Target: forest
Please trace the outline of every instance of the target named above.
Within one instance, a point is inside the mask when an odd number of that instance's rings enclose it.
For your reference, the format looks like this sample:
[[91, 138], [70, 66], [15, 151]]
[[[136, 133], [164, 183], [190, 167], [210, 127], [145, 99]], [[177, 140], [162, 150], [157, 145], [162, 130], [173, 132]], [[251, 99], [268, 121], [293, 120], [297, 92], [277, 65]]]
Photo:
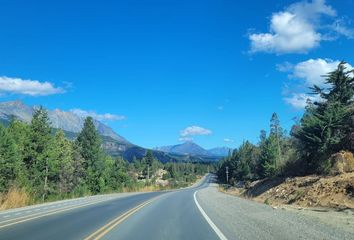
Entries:
[[236, 149], [226, 158], [219, 162], [217, 174], [221, 182], [234, 185], [239, 181], [252, 181], [265, 178], [269, 178], [281, 176], [285, 177], [292, 176], [302, 176], [312, 174], [318, 174], [323, 175], [331, 173], [335, 161], [333, 156], [339, 152], [344, 151], [352, 155], [354, 148], [354, 83], [353, 70], [347, 70], [345, 66], [346, 62], [341, 62], [336, 69], [325, 76], [326, 87], [314, 86], [310, 88], [313, 96], [318, 97], [316, 101], [307, 100], [307, 106], [303, 114], [302, 118], [296, 121], [288, 134], [281, 126], [279, 118], [277, 114], [273, 113], [271, 117], [269, 133], [265, 130], [261, 130], [258, 144], [253, 144], [249, 141], [244, 141], [240, 147]]
[[[183, 187], [195, 182], [198, 176], [203, 175], [208, 171], [208, 165], [195, 163], [169, 163], [163, 164], [155, 159], [152, 152], [148, 150], [144, 158], [130, 163], [119, 157], [112, 157], [103, 152], [101, 136], [97, 133], [92, 117], [86, 117], [82, 130], [74, 141], [67, 139], [63, 131], [59, 129], [53, 129], [49, 120], [47, 111], [42, 106], [35, 110], [30, 124], [12, 118], [8, 126], [0, 125], [0, 208], [6, 208], [53, 200], [84, 196], [93, 194], [144, 190], [144, 191]], [[166, 183], [161, 185], [156, 182], [159, 177]]]

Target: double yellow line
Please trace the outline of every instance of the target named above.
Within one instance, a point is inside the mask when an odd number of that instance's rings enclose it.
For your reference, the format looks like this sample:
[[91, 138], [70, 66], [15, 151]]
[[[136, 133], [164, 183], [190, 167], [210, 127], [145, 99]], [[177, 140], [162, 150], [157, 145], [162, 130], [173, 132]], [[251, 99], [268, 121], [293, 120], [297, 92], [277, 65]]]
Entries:
[[114, 219], [84, 239], [85, 240], [98, 240], [102, 238], [103, 237], [114, 228], [125, 220], [132, 215], [144, 207], [152, 202], [158, 198], [159, 197], [156, 197], [154, 198], [144, 202], [141, 204], [129, 210], [123, 214]]

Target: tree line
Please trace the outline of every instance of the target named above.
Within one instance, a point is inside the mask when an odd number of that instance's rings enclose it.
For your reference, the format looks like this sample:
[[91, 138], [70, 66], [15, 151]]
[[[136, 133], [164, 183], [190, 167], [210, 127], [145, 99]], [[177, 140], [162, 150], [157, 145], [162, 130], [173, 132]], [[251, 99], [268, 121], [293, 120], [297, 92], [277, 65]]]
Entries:
[[[281, 127], [278, 115], [274, 112], [271, 116], [269, 134], [264, 130], [261, 130], [259, 142], [255, 145], [248, 141], [244, 141], [239, 148], [234, 150], [229, 156], [221, 161], [218, 166], [217, 175], [222, 182], [227, 182], [233, 184], [240, 180], [249, 181], [270, 177], [281, 176], [294, 176], [310, 174], [326, 174], [330, 172], [333, 165], [331, 158], [332, 155], [342, 150], [353, 152], [354, 148], [354, 83], [353, 70], [347, 70], [345, 66], [346, 62], [341, 62], [336, 69], [325, 76], [325, 87], [321, 87], [316, 85], [310, 88], [312, 92], [319, 99], [312, 102], [308, 99], [305, 111], [301, 119], [294, 124], [289, 134]], [[226, 168], [229, 172], [227, 177]]]
[[[92, 117], [86, 118], [82, 129], [76, 139], [72, 141], [66, 138], [65, 134], [61, 129], [52, 129], [47, 111], [41, 107], [34, 111], [32, 121], [28, 124], [13, 118], [8, 126], [0, 125], [0, 198], [13, 188], [23, 189], [32, 197], [34, 202], [77, 196], [110, 192], [118, 192], [124, 190], [137, 190], [147, 185], [152, 185], [156, 179], [156, 173], [158, 169], [166, 169], [164, 179], [169, 179], [173, 186], [185, 185], [196, 179], [196, 175], [203, 174], [207, 171], [207, 166], [202, 164], [184, 163], [171, 163], [163, 164], [154, 158], [152, 151], [148, 150], [144, 158], [130, 163], [119, 157], [112, 158], [103, 151], [101, 138], [95, 127]], [[138, 175], [143, 176], [144, 180], [139, 182]]]

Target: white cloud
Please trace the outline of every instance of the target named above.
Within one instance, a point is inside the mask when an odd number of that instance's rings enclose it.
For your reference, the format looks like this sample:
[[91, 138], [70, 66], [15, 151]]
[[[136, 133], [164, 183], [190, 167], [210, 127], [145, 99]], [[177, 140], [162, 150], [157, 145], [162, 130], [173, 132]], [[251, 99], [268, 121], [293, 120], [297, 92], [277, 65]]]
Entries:
[[[331, 24], [326, 28], [321, 27], [323, 16], [331, 17], [332, 21], [336, 15], [336, 11], [330, 6], [325, 4], [325, 0], [314, 0], [310, 2], [302, 1], [288, 6], [284, 11], [273, 13], [270, 22], [270, 29], [268, 33], [255, 33], [248, 35], [251, 42], [251, 52], [264, 52], [281, 54], [290, 53], [305, 53], [319, 45], [321, 41], [335, 39], [332, 37], [327, 36], [333, 32], [348, 37], [351, 30], [342, 22], [339, 24]], [[334, 19], [334, 23], [338, 21]]]
[[319, 100], [317, 96], [305, 94], [306, 93], [293, 93], [291, 97], [288, 97], [284, 98], [285, 102], [297, 109], [303, 109], [307, 106], [307, 102], [310, 101], [312, 102], [317, 101]]
[[225, 138], [222, 140], [226, 143], [232, 143], [235, 141], [233, 139]]
[[281, 64], [276, 64], [276, 69], [281, 72], [288, 72], [292, 70], [294, 66], [294, 65], [289, 62], [285, 62]]
[[[298, 92], [290, 91], [290, 96], [284, 98], [285, 102], [289, 104], [295, 108], [300, 109], [304, 108], [308, 99], [312, 101], [312, 102], [320, 100], [318, 96], [305, 94], [309, 91], [308, 87], [315, 85], [322, 87], [326, 87], [325, 79], [325, 75], [335, 70], [340, 62], [339, 60], [325, 59], [319, 58], [317, 59], [310, 59], [296, 64], [292, 64], [287, 62], [284, 64], [278, 64], [277, 67], [278, 71], [287, 72], [289, 73], [288, 77], [293, 83], [292, 89], [297, 89]], [[353, 68], [350, 64], [346, 64], [347, 70], [352, 70]]]
[[347, 27], [345, 21], [342, 19], [337, 19], [331, 26], [331, 28], [338, 33], [345, 36], [350, 39], [354, 38], [354, 29]]
[[122, 115], [118, 115], [107, 113], [103, 114], [99, 114], [94, 111], [88, 111], [80, 109], [72, 109], [69, 111], [81, 117], [86, 117], [90, 116], [95, 119], [101, 121], [117, 121], [126, 119], [126, 117]]
[[[313, 85], [324, 86], [325, 82], [324, 76], [330, 72], [336, 69], [340, 62], [339, 60], [323, 59], [320, 58], [316, 59], [311, 59], [298, 63], [289, 69], [290, 73], [289, 77], [291, 78], [300, 79], [304, 81], [305, 85], [312, 87]], [[350, 70], [354, 68], [350, 64], [346, 64], [347, 70]]]
[[56, 87], [51, 83], [49, 82], [42, 82], [35, 80], [26, 80], [19, 78], [14, 78], [3, 76], [1, 77], [0, 78], [0, 92], [3, 93], [21, 94], [25, 95], [36, 96], [42, 96], [56, 94], [65, 92], [64, 88]]
[[185, 130], [180, 131], [180, 136], [184, 138], [187, 137], [191, 136], [204, 135], [208, 135], [212, 134], [212, 131], [208, 129], [202, 128], [204, 127], [195, 126], [191, 126], [184, 129]]

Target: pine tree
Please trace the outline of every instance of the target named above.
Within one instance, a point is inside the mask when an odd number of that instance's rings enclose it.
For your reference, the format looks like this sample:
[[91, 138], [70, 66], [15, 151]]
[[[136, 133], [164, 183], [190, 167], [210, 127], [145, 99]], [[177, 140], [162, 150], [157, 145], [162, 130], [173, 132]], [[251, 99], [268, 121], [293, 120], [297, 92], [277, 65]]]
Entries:
[[53, 147], [54, 148], [51, 156], [52, 158], [53, 170], [57, 170], [51, 174], [56, 175], [56, 179], [58, 191], [61, 194], [69, 193], [73, 189], [74, 171], [74, 166], [72, 157], [73, 153], [72, 145], [70, 141], [65, 138], [65, 134], [62, 130], [58, 130], [55, 135]]
[[127, 171], [124, 160], [120, 157], [117, 158], [113, 160], [112, 158], [112, 166], [107, 169], [111, 171], [110, 172], [109, 177], [110, 175], [109, 184], [111, 189], [116, 190], [120, 190], [125, 186], [128, 181], [129, 183], [129, 177], [126, 172]]
[[276, 163], [278, 155], [278, 145], [277, 140], [275, 135], [273, 134], [268, 137], [260, 146], [260, 173], [261, 177], [270, 177], [275, 176], [277, 172]]
[[73, 169], [74, 169], [73, 176], [73, 187], [76, 188], [84, 187], [86, 175], [84, 164], [85, 161], [81, 154], [82, 150], [81, 147], [77, 141], [76, 141], [72, 143], [72, 147], [73, 149], [72, 153]]
[[273, 113], [270, 122], [270, 136], [272, 136], [273, 135], [276, 141], [277, 147], [277, 157], [274, 162], [274, 168], [277, 169], [280, 162], [281, 163], [282, 161], [282, 155], [281, 142], [283, 135], [283, 131], [280, 125], [280, 121], [277, 114], [275, 113]]
[[154, 161], [154, 157], [152, 152], [151, 150], [147, 150], [146, 154], [144, 158], [144, 163], [146, 164], [147, 178], [148, 182], [150, 179], [150, 177], [151, 173], [150, 173], [152, 165]]
[[34, 112], [30, 127], [29, 139], [29, 143], [26, 149], [25, 164], [29, 170], [29, 174], [32, 183], [37, 193], [41, 195], [43, 200], [47, 197], [48, 191], [49, 190], [48, 183], [48, 178], [50, 170], [50, 154], [52, 139], [50, 123], [47, 111], [42, 107], [40, 107]]
[[233, 159], [231, 160], [235, 162], [234, 165], [236, 165], [236, 171], [232, 174], [236, 179], [241, 180], [250, 180], [253, 178], [254, 168], [255, 166], [254, 151], [255, 146], [246, 140], [238, 149], [237, 153]]
[[103, 154], [101, 147], [101, 139], [94, 125], [92, 117], [87, 117], [85, 120], [84, 126], [82, 130], [78, 136], [77, 141], [80, 146], [81, 150], [81, 154], [84, 159], [84, 168], [86, 172], [86, 183], [91, 191], [94, 193], [99, 193], [103, 182], [103, 173], [105, 165]]
[[17, 179], [20, 173], [20, 169], [21, 167], [19, 155], [14, 140], [11, 135], [7, 131], [0, 123], [0, 192], [6, 191]]
[[31, 185], [30, 184], [28, 180], [28, 174], [24, 161], [25, 155], [26, 157], [26, 148], [29, 144], [29, 140], [30, 126], [27, 124], [13, 118], [11, 121], [7, 130], [15, 142], [18, 156], [18, 161], [19, 166], [17, 176], [17, 183], [22, 187], [27, 186]]
[[321, 100], [307, 106], [306, 112], [301, 120], [300, 127], [294, 132], [294, 136], [300, 141], [300, 150], [307, 161], [310, 171], [327, 172], [331, 166], [329, 159], [330, 155], [341, 150], [350, 149], [350, 136], [353, 131], [353, 123], [354, 109], [353, 105], [354, 89], [354, 81], [351, 75], [353, 71], [346, 71], [345, 62], [341, 62], [335, 70], [326, 76], [326, 83], [328, 87], [324, 89], [317, 86], [312, 87], [314, 93], [321, 97]]

